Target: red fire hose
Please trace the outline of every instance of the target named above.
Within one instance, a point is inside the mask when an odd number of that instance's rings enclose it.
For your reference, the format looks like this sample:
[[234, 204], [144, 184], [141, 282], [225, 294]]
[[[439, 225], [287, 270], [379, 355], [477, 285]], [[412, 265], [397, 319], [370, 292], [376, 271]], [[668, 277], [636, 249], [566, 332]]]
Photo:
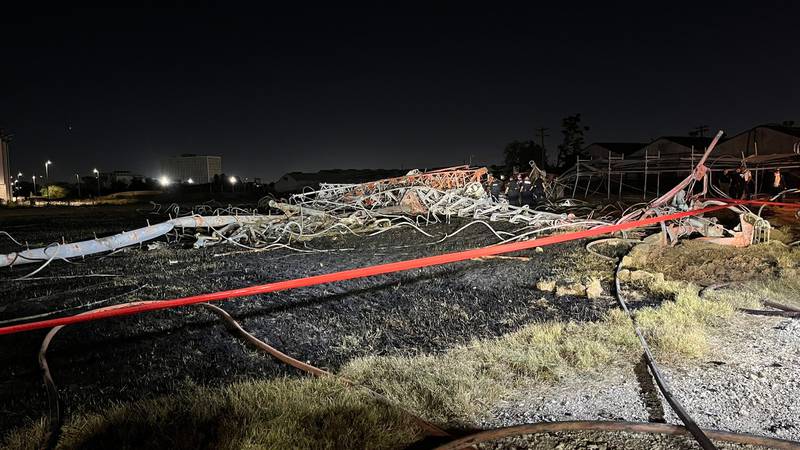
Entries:
[[[156, 301], [108, 310], [89, 311], [81, 314], [58, 318], [8, 326], [0, 328], [0, 335], [4, 335], [123, 316], [137, 314], [149, 311], [168, 309], [194, 304], [262, 294], [385, 274], [445, 264], [550, 245], [578, 239], [594, 237], [610, 233], [632, 229], [663, 222], [720, 210], [729, 207], [730, 204], [712, 206], [695, 210], [680, 212], [618, 224], [603, 226], [591, 229], [540, 238], [532, 240], [491, 246], [451, 253], [359, 268], [242, 288], [173, 299]], [[800, 204], [765, 202], [772, 205], [800, 208]]]

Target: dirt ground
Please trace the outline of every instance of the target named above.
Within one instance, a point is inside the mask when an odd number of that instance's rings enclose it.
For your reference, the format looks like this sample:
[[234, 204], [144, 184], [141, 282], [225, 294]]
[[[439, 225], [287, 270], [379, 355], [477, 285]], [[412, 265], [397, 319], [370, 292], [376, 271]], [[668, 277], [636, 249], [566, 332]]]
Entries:
[[[554, 319], [593, 320], [611, 303], [539, 292], [532, 287], [541, 278], [556, 278], [572, 265], [571, 256], [586, 258], [581, 241], [538, 252], [526, 252], [531, 261], [492, 260], [476, 261], [221, 302], [245, 329], [301, 360], [332, 369], [357, 356], [435, 353], [475, 339], [503, 335], [531, 322]], [[141, 248], [73, 263], [55, 262], [37, 275], [46, 279], [13, 281], [36, 268], [36, 264], [0, 271], [0, 320], [38, 314], [60, 308], [78, 306], [109, 299], [114, 303], [143, 299], [161, 299], [239, 287], [475, 247], [496, 242], [496, 238], [484, 227], [474, 226], [437, 245], [425, 244], [433, 240], [410, 230], [395, 230], [373, 237], [346, 236], [312, 241], [308, 246], [328, 252], [296, 253], [288, 250], [215, 256], [236, 249], [228, 247], [198, 249], [180, 248], [179, 244], [151, 251]], [[47, 360], [69, 411], [101, 407], [105, 402], [131, 400], [177, 390], [188, 382], [215, 385], [251, 378], [296, 374], [268, 358], [258, 357], [232, 337], [215, 316], [198, 307], [185, 308], [74, 326], [62, 330], [50, 346]], [[167, 218], [139, 213], [135, 207], [99, 207], [28, 211], [3, 216], [0, 228], [34, 247], [64, 240], [70, 241], [103, 236], [157, 222]], [[48, 409], [36, 361], [44, 331], [0, 337], [0, 424], [3, 431], [39, 417]], [[428, 227], [427, 232], [443, 235], [463, 225], [462, 221]], [[8, 240], [1, 240], [0, 252], [14, 251], [17, 247]], [[90, 274], [113, 276], [56, 278]], [[499, 228], [516, 229], [516, 225], [498, 224]]]

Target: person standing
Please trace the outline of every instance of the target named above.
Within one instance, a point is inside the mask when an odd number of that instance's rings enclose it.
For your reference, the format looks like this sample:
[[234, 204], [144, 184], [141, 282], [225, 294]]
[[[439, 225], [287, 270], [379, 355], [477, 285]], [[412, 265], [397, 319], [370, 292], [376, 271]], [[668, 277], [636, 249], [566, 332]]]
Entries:
[[500, 188], [500, 192], [498, 198], [500, 200], [504, 200], [506, 199], [505, 195], [507, 183], [506, 177], [503, 173], [500, 176], [501, 183]]
[[521, 205], [526, 206], [533, 207], [534, 202], [533, 191], [533, 186], [529, 176], [525, 175], [523, 178], [520, 190]]
[[752, 180], [752, 174], [750, 170], [744, 167], [743, 166], [741, 175], [743, 182], [743, 192], [742, 199], [749, 200], [751, 197], [753, 181]]
[[519, 206], [520, 185], [518, 177], [512, 177], [510, 180], [506, 189], [506, 195], [508, 199], [509, 204], [515, 206]]
[[741, 168], [737, 168], [736, 170], [726, 169], [724, 173], [725, 173], [729, 180], [728, 194], [730, 198], [735, 199], [739, 199], [742, 194], [743, 189], [742, 185], [743, 181], [741, 175]]
[[776, 195], [785, 190], [785, 183], [781, 173], [780, 168], [776, 168], [773, 172], [773, 180], [771, 184], [771, 190], [773, 195]]
[[489, 189], [492, 201], [497, 202], [499, 201], [502, 190], [502, 180], [499, 178], [493, 178], [490, 184]]

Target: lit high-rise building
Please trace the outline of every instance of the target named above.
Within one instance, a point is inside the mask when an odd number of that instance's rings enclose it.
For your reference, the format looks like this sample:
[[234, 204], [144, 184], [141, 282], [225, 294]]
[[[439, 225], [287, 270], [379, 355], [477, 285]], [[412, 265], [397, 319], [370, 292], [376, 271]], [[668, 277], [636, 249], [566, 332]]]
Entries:
[[209, 183], [213, 182], [214, 176], [222, 174], [222, 167], [221, 156], [215, 156], [188, 154], [183, 154], [176, 157], [169, 157], [161, 160], [161, 172], [160, 177], [165, 177], [171, 182], [186, 182], [190, 179], [195, 183]]

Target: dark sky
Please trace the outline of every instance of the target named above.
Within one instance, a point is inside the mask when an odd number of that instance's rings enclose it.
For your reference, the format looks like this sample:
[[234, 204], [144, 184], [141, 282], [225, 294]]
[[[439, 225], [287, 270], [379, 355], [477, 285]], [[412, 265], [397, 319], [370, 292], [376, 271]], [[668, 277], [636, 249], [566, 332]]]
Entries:
[[426, 167], [461, 164], [472, 155], [477, 163], [497, 163], [506, 142], [533, 138], [537, 126], [551, 128], [547, 145], [553, 149], [560, 141], [560, 118], [579, 111], [591, 129], [586, 141], [647, 141], [660, 135], [684, 134], [700, 123], [732, 134], [759, 123], [800, 119], [800, 56], [797, 2], [762, 1], [734, 7], [730, 1], [704, 5], [677, 2], [597, 3], [557, 2], [565, 7], [528, 5], [499, 7], [492, 1], [473, 8], [460, 3], [383, 7], [312, 7], [293, 9], [226, 7], [204, 8], [5, 11], [0, 20], [3, 55], [0, 127], [12, 134], [12, 171], [42, 173], [45, 159], [53, 159], [54, 178], [65, 179], [99, 166], [102, 170], [132, 170], [157, 177], [160, 157], [183, 153], [220, 154], [226, 173], [271, 180], [288, 171], [354, 167]]

